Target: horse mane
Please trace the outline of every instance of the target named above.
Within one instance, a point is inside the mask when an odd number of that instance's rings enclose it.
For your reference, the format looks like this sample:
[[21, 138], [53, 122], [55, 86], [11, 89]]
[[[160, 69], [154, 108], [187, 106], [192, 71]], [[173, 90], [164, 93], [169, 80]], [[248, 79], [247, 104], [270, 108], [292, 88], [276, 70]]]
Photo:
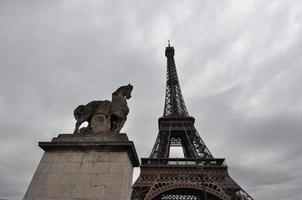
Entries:
[[130, 85], [130, 82], [128, 85], [119, 87], [116, 91], [112, 93], [113, 96], [117, 96], [120, 92], [121, 90], [128, 89], [131, 91], [132, 91], [133, 87], [134, 86]]
[[119, 88], [114, 92], [113, 91], [112, 96], [116, 96], [120, 93], [121, 87]]

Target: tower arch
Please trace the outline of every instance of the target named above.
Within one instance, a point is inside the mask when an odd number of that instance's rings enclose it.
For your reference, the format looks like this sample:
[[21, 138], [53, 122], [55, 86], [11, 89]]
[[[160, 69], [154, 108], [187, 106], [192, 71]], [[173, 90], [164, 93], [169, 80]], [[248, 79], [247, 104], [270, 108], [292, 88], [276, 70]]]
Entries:
[[224, 197], [220, 197], [215, 194], [211, 193], [212, 192], [207, 192], [200, 188], [186, 187], [174, 187], [169, 189], [168, 189], [157, 194], [153, 197], [152, 196], [151, 200], [175, 200], [179, 199], [184, 200], [226, 200], [228, 199]]

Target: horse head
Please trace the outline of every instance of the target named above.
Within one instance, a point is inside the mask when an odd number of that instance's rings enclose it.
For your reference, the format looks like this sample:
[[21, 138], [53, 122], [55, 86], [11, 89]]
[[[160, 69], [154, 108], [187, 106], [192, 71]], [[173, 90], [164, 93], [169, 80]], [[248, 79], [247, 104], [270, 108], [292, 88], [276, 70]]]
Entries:
[[128, 85], [119, 87], [119, 88], [111, 95], [116, 96], [120, 94], [126, 98], [126, 99], [130, 99], [131, 97], [131, 93], [133, 89], [133, 86], [129, 83]]

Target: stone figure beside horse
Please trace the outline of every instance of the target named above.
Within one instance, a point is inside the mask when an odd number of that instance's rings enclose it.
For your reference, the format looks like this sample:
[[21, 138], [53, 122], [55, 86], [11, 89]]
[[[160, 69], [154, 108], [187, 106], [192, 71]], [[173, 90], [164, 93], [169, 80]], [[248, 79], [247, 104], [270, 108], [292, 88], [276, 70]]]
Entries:
[[[88, 134], [103, 133], [110, 132], [115, 133], [119, 133], [123, 126], [127, 118], [128, 112], [129, 114], [129, 109], [127, 103], [127, 99], [131, 99], [131, 93], [133, 89], [133, 85], [127, 84], [129, 85], [119, 87], [116, 91], [112, 93], [112, 101], [107, 100], [101, 101], [93, 101], [85, 105], [79, 105], [74, 111], [74, 116], [77, 122], [76, 123], [74, 132], [75, 134], [79, 133]], [[89, 122], [88, 123], [87, 127], [83, 127], [80, 129], [81, 124], [85, 122]]]

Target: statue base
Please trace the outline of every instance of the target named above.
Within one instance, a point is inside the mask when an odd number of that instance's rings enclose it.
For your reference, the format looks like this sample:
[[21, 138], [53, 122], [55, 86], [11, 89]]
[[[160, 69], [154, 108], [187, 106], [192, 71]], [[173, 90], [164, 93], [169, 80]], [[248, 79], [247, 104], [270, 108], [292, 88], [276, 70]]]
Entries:
[[105, 133], [94, 135], [68, 134], [61, 134], [57, 137], [53, 138], [51, 142], [39, 142], [39, 145], [45, 152], [34, 175], [25, 195], [24, 199], [28, 200], [43, 199], [83, 199], [116, 200], [123, 200], [130, 199], [132, 182], [133, 168], [139, 166], [139, 162], [133, 142], [128, 140], [127, 134], [120, 134]]

